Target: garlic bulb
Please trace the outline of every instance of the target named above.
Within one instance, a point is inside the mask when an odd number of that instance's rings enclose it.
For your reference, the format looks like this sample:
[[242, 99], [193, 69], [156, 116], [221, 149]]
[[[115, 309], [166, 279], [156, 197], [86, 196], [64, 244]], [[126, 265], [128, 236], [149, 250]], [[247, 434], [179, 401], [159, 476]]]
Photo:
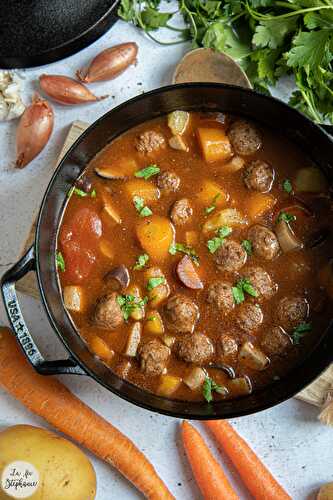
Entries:
[[24, 105], [21, 98], [21, 80], [16, 73], [3, 70], [0, 70], [0, 121], [4, 121], [11, 120], [20, 116], [21, 116], [25, 109]]

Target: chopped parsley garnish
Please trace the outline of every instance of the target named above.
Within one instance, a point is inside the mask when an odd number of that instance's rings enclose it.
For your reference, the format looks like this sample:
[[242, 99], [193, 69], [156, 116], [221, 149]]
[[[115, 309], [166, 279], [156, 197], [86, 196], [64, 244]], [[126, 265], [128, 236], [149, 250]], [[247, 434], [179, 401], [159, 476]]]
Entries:
[[223, 386], [218, 385], [213, 379], [207, 376], [205, 379], [203, 386], [203, 395], [207, 402], [209, 403], [213, 400], [213, 396], [212, 391], [216, 392], [220, 394], [226, 395], [227, 391], [227, 389]]
[[169, 253], [174, 256], [177, 252], [181, 252], [190, 256], [194, 263], [198, 266], [199, 266], [199, 257], [194, 249], [187, 245], [185, 245], [181, 243], [175, 243], [169, 246]]
[[151, 316], [147, 318], [147, 321], [154, 321], [158, 318], [155, 316]]
[[216, 231], [217, 236], [207, 241], [207, 246], [209, 250], [210, 253], [215, 253], [224, 243], [225, 238], [231, 234], [233, 229], [227, 226], [223, 226]]
[[287, 212], [281, 211], [278, 217], [277, 222], [284, 221], [287, 223], [291, 222], [296, 220], [296, 216]]
[[312, 330], [312, 326], [311, 323], [302, 323], [296, 327], [291, 335], [293, 342], [293, 343], [297, 345], [300, 344], [300, 340], [309, 332]]
[[165, 278], [163, 277], [153, 277], [149, 279], [147, 285], [147, 290], [150, 291], [157, 287], [158, 286], [165, 283]]
[[212, 201], [212, 203], [209, 207], [205, 208], [205, 212], [206, 214], [210, 214], [212, 212], [216, 209], [216, 204], [217, 200], [221, 197], [221, 193], [217, 193], [214, 197]]
[[135, 172], [135, 177], [139, 178], [143, 178], [146, 180], [153, 176], [158, 174], [160, 172], [160, 168], [156, 165], [154, 164], [152, 164], [142, 169]]
[[252, 255], [253, 250], [252, 248], [252, 244], [250, 240], [242, 240], [241, 245], [242, 243], [242, 246], [248, 255]]
[[142, 299], [133, 295], [118, 295], [117, 297], [117, 301], [119, 305], [121, 308], [125, 321], [127, 321], [133, 311], [137, 309], [142, 309], [148, 301], [148, 297], [144, 297], [144, 299]]
[[283, 188], [284, 191], [289, 194], [292, 193], [293, 189], [291, 181], [289, 179], [285, 179], [282, 184]]
[[134, 270], [139, 270], [143, 269], [149, 260], [149, 256], [146, 254], [142, 254], [137, 257], [136, 263], [133, 267]]
[[253, 297], [257, 297], [258, 295], [257, 291], [254, 288], [249, 280], [245, 278], [243, 278], [236, 283], [236, 286], [232, 287], [232, 292], [235, 303], [238, 304], [242, 303], [245, 299], [245, 293]]
[[150, 208], [144, 205], [144, 200], [143, 198], [138, 196], [134, 196], [133, 198], [133, 202], [135, 206], [141, 217], [146, 217], [152, 215], [152, 212]]
[[62, 272], [66, 271], [65, 270], [65, 262], [62, 254], [59, 250], [56, 254], [56, 265], [57, 269], [58, 269]]
[[[89, 196], [89, 193], [86, 192], [74, 186], [68, 191], [67, 197], [69, 198], [74, 194], [75, 194], [80, 197], [84, 197]], [[95, 188], [90, 194], [91, 198], [95, 198], [97, 194]]]

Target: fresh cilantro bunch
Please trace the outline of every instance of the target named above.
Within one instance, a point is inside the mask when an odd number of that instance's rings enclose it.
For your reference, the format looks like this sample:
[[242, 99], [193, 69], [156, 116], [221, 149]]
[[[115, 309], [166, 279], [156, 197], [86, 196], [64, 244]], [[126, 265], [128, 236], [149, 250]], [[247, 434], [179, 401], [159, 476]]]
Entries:
[[[290, 98], [290, 104], [307, 115], [317, 123], [333, 123], [333, 0], [178, 0], [178, 8], [176, 12], [163, 12], [160, 7], [160, 0], [121, 0], [118, 14], [125, 20], [133, 23], [142, 29], [155, 41], [162, 44], [179, 43], [190, 39], [194, 47], [209, 47], [228, 54], [241, 64], [256, 89], [268, 94], [280, 77], [287, 74], [293, 74], [297, 88]], [[170, 42], [159, 40], [151, 33], [161, 27], [177, 32], [178, 40]], [[173, 18], [177, 15], [182, 17], [185, 28], [174, 27]]]

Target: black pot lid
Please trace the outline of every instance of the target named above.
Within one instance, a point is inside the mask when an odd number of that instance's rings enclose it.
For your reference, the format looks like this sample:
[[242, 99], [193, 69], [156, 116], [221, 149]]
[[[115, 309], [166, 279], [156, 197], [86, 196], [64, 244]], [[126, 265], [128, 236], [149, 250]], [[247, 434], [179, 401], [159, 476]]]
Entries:
[[53, 62], [68, 56], [89, 45], [107, 31], [116, 20], [116, 8], [119, 0], [2, 0], [0, 14], [0, 68], [19, 68], [37, 66]]

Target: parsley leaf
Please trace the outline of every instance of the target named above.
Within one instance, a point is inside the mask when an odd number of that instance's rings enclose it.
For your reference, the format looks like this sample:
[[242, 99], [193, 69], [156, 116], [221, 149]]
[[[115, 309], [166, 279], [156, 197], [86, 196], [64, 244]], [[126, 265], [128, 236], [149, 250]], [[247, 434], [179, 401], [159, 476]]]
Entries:
[[[67, 197], [69, 198], [74, 194], [80, 197], [84, 197], [89, 196], [89, 193], [86, 192], [74, 186], [73, 185], [69, 191], [68, 190]], [[90, 196], [93, 198], [95, 198], [97, 194], [95, 189], [91, 191]]]
[[172, 14], [164, 12], [159, 12], [154, 9], [150, 7], [147, 7], [141, 14], [141, 18], [147, 30], [148, 29], [154, 30], [161, 27], [165, 27], [168, 21], [172, 16]]
[[94, 189], [93, 189], [90, 194], [90, 195], [92, 198], [96, 198], [97, 194], [96, 190]]
[[56, 268], [60, 270], [62, 272], [64, 272], [66, 267], [65, 265], [65, 261], [61, 252], [59, 250], [56, 254]]
[[135, 206], [141, 217], [146, 217], [152, 215], [153, 212], [152, 212], [150, 208], [144, 205], [144, 200], [142, 197], [138, 196], [134, 196], [133, 198], [133, 202]]
[[149, 256], [146, 254], [142, 254], [137, 257], [136, 263], [133, 267], [134, 270], [139, 270], [143, 269], [149, 260]]
[[194, 249], [187, 245], [185, 245], [181, 243], [175, 243], [170, 245], [169, 249], [169, 253], [172, 255], [176, 255], [177, 252], [180, 252], [189, 255], [193, 261], [198, 267], [199, 265], [199, 257]]
[[142, 299], [133, 295], [118, 295], [117, 297], [117, 301], [122, 311], [123, 316], [126, 322], [129, 318], [132, 312], [137, 309], [142, 309], [148, 301], [148, 297], [144, 297], [144, 299]]
[[245, 240], [247, 239], [243, 240], [242, 239], [241, 245], [242, 243], [242, 246], [247, 253], [248, 255], [252, 255], [253, 250], [252, 248], [252, 244], [250, 240]]
[[319, 31], [306, 32], [300, 31], [293, 41], [293, 46], [289, 52], [287, 58], [287, 63], [289, 67], [298, 68], [306, 67], [309, 68], [316, 68], [323, 64], [328, 64], [332, 57], [330, 50], [330, 44], [332, 40], [332, 32], [329, 30], [321, 30]]
[[285, 179], [282, 184], [284, 191], [288, 193], [288, 194], [292, 193], [293, 189], [291, 182], [289, 179]]
[[210, 214], [212, 212], [216, 209], [216, 204], [217, 200], [221, 197], [221, 193], [217, 193], [214, 197], [212, 201], [212, 203], [209, 207], [205, 208], [205, 212], [206, 214]]
[[156, 287], [160, 285], [165, 283], [165, 278], [163, 277], [153, 277], [149, 279], [147, 285], [147, 290], [150, 291], [154, 289]]
[[210, 403], [213, 399], [213, 391], [214, 391], [225, 396], [228, 392], [225, 386], [221, 386], [216, 383], [213, 379], [207, 376], [205, 379], [203, 386], [203, 395], [207, 402]]
[[223, 226], [216, 231], [217, 236], [207, 241], [207, 246], [210, 253], [215, 253], [224, 243], [225, 238], [231, 234], [233, 229], [227, 226]]
[[261, 20], [257, 26], [253, 38], [253, 42], [256, 47], [267, 47], [273, 49], [275, 49], [283, 45], [285, 39], [288, 34], [295, 31], [297, 24], [297, 16], [292, 17], [279, 19], [279, 18], [265, 20]]
[[243, 278], [237, 282], [236, 286], [232, 287], [232, 292], [234, 300], [237, 305], [241, 303], [245, 300], [245, 293], [253, 297], [257, 297], [258, 295], [257, 291], [255, 289], [249, 280], [245, 278]]
[[297, 345], [301, 343], [300, 342], [301, 338], [305, 336], [306, 334], [312, 330], [312, 326], [311, 323], [302, 323], [296, 327], [291, 335], [293, 342], [293, 343]]
[[284, 221], [287, 223], [292, 222], [296, 220], [296, 216], [292, 214], [282, 211], [281, 211], [277, 219], [277, 222]]
[[158, 174], [160, 172], [160, 168], [157, 165], [153, 164], [135, 172], [135, 177], [139, 178], [143, 178], [146, 180], [153, 176]]

